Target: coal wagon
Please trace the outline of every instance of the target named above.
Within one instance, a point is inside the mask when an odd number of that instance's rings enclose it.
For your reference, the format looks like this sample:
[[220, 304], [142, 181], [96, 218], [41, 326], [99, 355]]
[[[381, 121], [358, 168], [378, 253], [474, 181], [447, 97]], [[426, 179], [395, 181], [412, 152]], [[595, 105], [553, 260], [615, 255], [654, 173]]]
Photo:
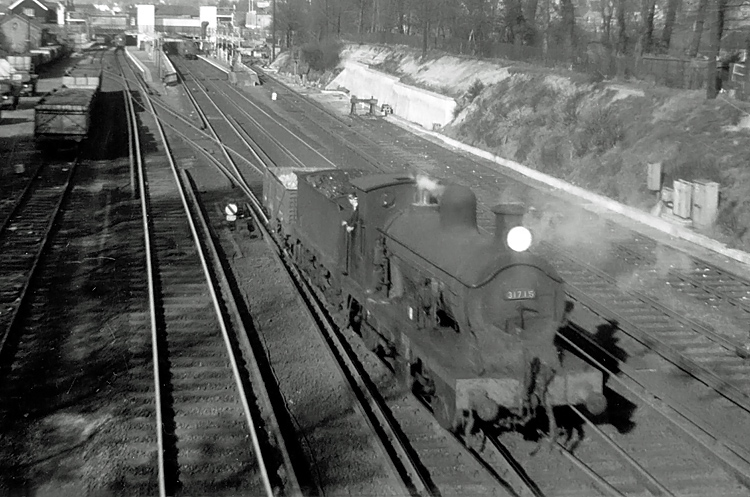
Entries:
[[41, 99], [35, 108], [35, 137], [38, 142], [80, 142], [88, 136], [91, 119], [91, 110], [98, 90], [86, 88], [68, 88], [62, 87], [51, 92]]
[[59, 144], [70, 143], [79, 143], [87, 137], [90, 129], [91, 115], [101, 84], [101, 66], [95, 65], [86, 65], [69, 70], [63, 77], [63, 86], [44, 96], [35, 107], [35, 137], [38, 143], [44, 143], [55, 142]]

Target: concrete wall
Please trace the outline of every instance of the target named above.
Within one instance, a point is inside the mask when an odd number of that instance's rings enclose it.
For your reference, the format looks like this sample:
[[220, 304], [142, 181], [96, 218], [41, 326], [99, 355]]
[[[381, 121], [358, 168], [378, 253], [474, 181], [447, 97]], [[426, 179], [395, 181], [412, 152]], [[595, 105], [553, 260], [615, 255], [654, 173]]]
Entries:
[[200, 22], [208, 22], [208, 30], [215, 30], [217, 26], [217, 6], [200, 6], [200, 17], [199, 15]]
[[201, 19], [171, 18], [161, 18], [156, 20], [157, 26], [161, 26], [178, 27], [200, 28], [201, 24]]
[[155, 18], [155, 5], [137, 5], [137, 18], [138, 32], [145, 34], [154, 34]]
[[429, 91], [409, 86], [399, 82], [398, 77], [379, 72], [357, 62], [347, 61], [344, 70], [328, 85], [327, 89], [347, 88], [351, 94], [361, 98], [377, 98], [379, 104], [391, 104], [395, 115], [431, 130], [436, 125], [443, 126], [453, 120], [453, 114], [456, 104], [454, 99]]

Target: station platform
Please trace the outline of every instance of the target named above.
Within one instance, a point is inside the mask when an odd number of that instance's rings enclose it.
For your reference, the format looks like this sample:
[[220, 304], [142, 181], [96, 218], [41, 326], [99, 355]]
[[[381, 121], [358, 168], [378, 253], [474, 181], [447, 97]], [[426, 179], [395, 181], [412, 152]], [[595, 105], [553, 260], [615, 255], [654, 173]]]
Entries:
[[153, 74], [158, 74], [158, 70], [152, 56], [147, 51], [141, 50], [136, 47], [128, 46], [130, 47], [126, 47], [126, 56], [136, 65], [143, 75], [146, 82], [151, 83], [153, 82]]
[[258, 75], [252, 69], [241, 63], [240, 62], [239, 67], [234, 67], [227, 61], [221, 58], [198, 55], [199, 59], [203, 60], [218, 69], [227, 74], [231, 83], [238, 86], [255, 86], [260, 85], [260, 80]]

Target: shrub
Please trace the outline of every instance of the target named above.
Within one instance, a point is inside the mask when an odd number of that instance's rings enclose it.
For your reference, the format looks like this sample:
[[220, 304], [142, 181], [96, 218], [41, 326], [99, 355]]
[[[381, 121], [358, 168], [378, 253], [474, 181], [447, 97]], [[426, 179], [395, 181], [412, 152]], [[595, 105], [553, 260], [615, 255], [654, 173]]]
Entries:
[[478, 79], [476, 79], [472, 85], [468, 88], [466, 95], [469, 103], [473, 102], [474, 99], [484, 90], [485, 86], [483, 82]]
[[321, 42], [313, 42], [303, 45], [300, 50], [302, 61], [308, 65], [311, 70], [322, 72], [335, 69], [338, 65], [340, 61], [340, 55], [344, 45], [341, 42], [333, 40], [328, 40]]
[[617, 145], [624, 137], [624, 129], [620, 119], [612, 108], [608, 107], [598, 108], [581, 121], [579, 130], [574, 141], [576, 152], [579, 157], [589, 153], [601, 154]]

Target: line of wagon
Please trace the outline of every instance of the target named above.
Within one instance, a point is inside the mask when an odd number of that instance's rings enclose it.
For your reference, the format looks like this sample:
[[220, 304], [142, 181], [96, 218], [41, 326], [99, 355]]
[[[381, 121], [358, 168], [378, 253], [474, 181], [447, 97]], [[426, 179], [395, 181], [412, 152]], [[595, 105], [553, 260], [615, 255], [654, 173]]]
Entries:
[[59, 145], [79, 143], [87, 137], [91, 126], [91, 116], [101, 87], [102, 71], [101, 62], [91, 58], [80, 62], [63, 76], [62, 86], [45, 95], [35, 106], [34, 133], [37, 142], [43, 146], [55, 144]]

